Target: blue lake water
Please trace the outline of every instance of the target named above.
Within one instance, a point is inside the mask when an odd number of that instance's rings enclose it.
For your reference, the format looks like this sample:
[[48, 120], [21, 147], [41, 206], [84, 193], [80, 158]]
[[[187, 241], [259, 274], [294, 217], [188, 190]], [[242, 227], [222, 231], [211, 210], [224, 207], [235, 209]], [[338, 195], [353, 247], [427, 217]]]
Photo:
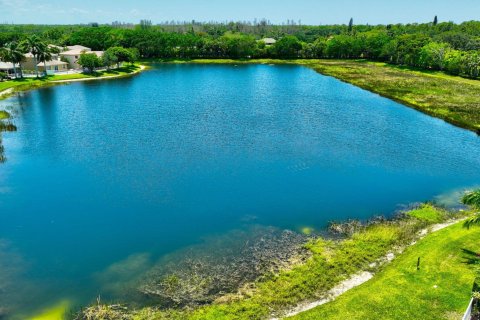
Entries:
[[8, 162], [0, 166], [0, 270], [0, 280], [9, 288], [0, 299], [14, 313], [34, 312], [67, 299], [78, 305], [88, 303], [104, 293], [96, 275], [132, 255], [146, 253], [152, 259], [202, 241], [204, 237], [259, 225], [299, 230], [303, 227], [323, 228], [328, 221], [355, 218], [366, 219], [374, 215], [389, 214], [413, 202], [448, 198], [453, 192], [480, 184], [480, 137], [379, 96], [302, 67], [257, 65], [188, 65], [161, 65], [132, 78], [64, 85], [28, 92], [1, 102], [0, 107], [14, 111], [18, 132], [2, 134]]

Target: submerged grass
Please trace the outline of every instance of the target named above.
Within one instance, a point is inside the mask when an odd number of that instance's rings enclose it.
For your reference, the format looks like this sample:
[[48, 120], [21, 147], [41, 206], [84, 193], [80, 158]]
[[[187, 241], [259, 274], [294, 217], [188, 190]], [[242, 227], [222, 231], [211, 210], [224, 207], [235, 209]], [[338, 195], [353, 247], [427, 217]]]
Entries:
[[[388, 253], [405, 246], [418, 238], [418, 231], [435, 221], [443, 221], [453, 215], [443, 210], [436, 208], [431, 205], [424, 205], [399, 220], [379, 222], [370, 225], [355, 233], [351, 237], [341, 240], [331, 240], [320, 238], [310, 241], [307, 246], [311, 253], [311, 257], [305, 262], [295, 265], [290, 269], [276, 274], [265, 280], [242, 289], [236, 294], [226, 295], [212, 304], [192, 310], [172, 310], [164, 311], [153, 308], [147, 308], [137, 311], [131, 311], [123, 314], [125, 319], [139, 320], [154, 319], [190, 319], [194, 320], [207, 319], [264, 319], [274, 316], [281, 316], [283, 312], [301, 302], [324, 297], [325, 293], [339, 283], [357, 272], [365, 270], [374, 271], [382, 266], [371, 264], [382, 258]], [[76, 319], [88, 319], [84, 315]], [[101, 319], [94, 317], [89, 319]]]
[[10, 119], [8, 118], [10, 118], [10, 114], [6, 111], [2, 110], [0, 110], [0, 120]]

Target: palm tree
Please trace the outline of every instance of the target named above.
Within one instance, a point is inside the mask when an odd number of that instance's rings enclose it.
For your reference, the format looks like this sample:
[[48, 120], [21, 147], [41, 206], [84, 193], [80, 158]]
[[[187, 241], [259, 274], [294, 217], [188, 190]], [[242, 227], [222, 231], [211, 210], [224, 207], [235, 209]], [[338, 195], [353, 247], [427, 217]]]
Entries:
[[[480, 209], [480, 189], [474, 191], [466, 193], [463, 197], [462, 199], [462, 203], [471, 206], [475, 209]], [[465, 221], [464, 226], [464, 227], [469, 228], [476, 225], [480, 225], [480, 213], [477, 213], [475, 216], [470, 218]]]
[[43, 62], [44, 64], [44, 75], [47, 75], [47, 70], [46, 61], [48, 61], [52, 60], [52, 52], [49, 47], [49, 46], [42, 42], [40, 42], [38, 48], [38, 60]]
[[11, 62], [13, 65], [15, 77], [17, 77], [17, 70], [16, 66], [18, 63], [20, 70], [20, 76], [23, 77], [23, 75], [21, 71], [21, 62], [25, 59], [24, 52], [22, 48], [18, 42], [12, 41], [5, 46], [5, 58], [4, 56], [5, 61]]
[[39, 54], [42, 50], [42, 43], [39, 38], [35, 35], [30, 35], [32, 36], [27, 37], [23, 43], [24, 49], [32, 54], [34, 61], [36, 75], [37, 79], [39, 77], [38, 72], [38, 65], [37, 67]]
[[7, 49], [3, 47], [0, 47], [0, 60], [4, 60], [6, 57], [7, 53]]

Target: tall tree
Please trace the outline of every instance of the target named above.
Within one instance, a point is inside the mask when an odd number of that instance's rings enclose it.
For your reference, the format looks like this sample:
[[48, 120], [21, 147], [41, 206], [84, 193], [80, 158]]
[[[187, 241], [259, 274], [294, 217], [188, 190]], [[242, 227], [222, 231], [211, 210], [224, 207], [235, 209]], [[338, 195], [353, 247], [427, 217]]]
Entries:
[[348, 28], [348, 32], [351, 33], [352, 33], [353, 29], [353, 18], [351, 18], [349, 22]]
[[7, 61], [12, 63], [13, 65], [15, 77], [17, 77], [17, 70], [16, 66], [18, 63], [20, 70], [20, 77], [23, 77], [21, 70], [21, 62], [25, 59], [24, 52], [18, 42], [12, 41], [5, 46], [5, 55], [4, 59]]
[[438, 23], [438, 17], [435, 15], [433, 22], [433, 26], [436, 26]]
[[87, 52], [81, 54], [79, 59], [78, 60], [78, 64], [82, 66], [85, 71], [89, 73], [93, 73], [95, 70], [95, 68], [100, 67], [102, 63], [102, 61], [98, 58], [96, 54]]
[[38, 62], [39, 54], [42, 50], [42, 43], [40, 39], [34, 34], [26, 38], [23, 44], [25, 51], [27, 51], [31, 53], [34, 59], [35, 70], [37, 79], [39, 77], [38, 70]]
[[43, 62], [44, 64], [44, 75], [47, 75], [47, 67], [46, 62], [52, 60], [52, 52], [48, 45], [46, 43], [40, 42], [39, 45], [38, 56], [38, 60]]

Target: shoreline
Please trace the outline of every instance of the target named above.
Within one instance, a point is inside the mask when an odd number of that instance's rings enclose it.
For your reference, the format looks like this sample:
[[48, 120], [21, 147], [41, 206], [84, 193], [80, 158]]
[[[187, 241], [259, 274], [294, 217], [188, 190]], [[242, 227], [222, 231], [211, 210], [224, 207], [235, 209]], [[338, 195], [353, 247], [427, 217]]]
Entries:
[[[147, 66], [143, 64], [138, 64], [139, 69], [134, 71], [130, 73], [123, 74], [102, 76], [96, 77], [93, 76], [89, 77], [83, 77], [68, 79], [59, 80], [37, 79], [33, 79], [31, 84], [25, 83], [26, 88], [22, 88], [23, 84], [19, 84], [20, 85], [10, 87], [0, 91], [0, 101], [6, 99], [19, 92], [25, 92], [50, 86], [65, 83], [79, 82], [100, 80], [104, 80], [121, 78], [133, 76], [147, 70]], [[77, 74], [81, 76], [86, 74], [80, 73]], [[114, 71], [117, 69], [111, 69]], [[39, 81], [34, 83], [33, 81]]]
[[[470, 211], [449, 211], [427, 204], [423, 204], [391, 220], [372, 220], [359, 226], [346, 221], [343, 229], [341, 238], [335, 240], [319, 235], [306, 243], [305, 247], [312, 255], [306, 260], [294, 262], [274, 276], [247, 284], [207, 304], [189, 308], [142, 307], [138, 309], [125, 303], [117, 315], [129, 320], [146, 314], [160, 318], [185, 319], [249, 319], [251, 315], [256, 314], [251, 319], [283, 319], [301, 314], [318, 306], [333, 302], [343, 294], [366, 283], [391, 266], [391, 263], [403, 258], [405, 253], [417, 248], [438, 231], [451, 228], [458, 228], [461, 221], [470, 215]], [[112, 307], [112, 305], [100, 304], [87, 307], [78, 313], [96, 315]]]
[[146, 65], [139, 65], [139, 69], [130, 73], [126, 74], [119, 75], [105, 76], [98, 77], [82, 78], [72, 79], [58, 80], [54, 80], [48, 82], [52, 83], [64, 83], [77, 82], [92, 81], [99, 80], [112, 79], [126, 77], [132, 76], [138, 74], [146, 69]]

